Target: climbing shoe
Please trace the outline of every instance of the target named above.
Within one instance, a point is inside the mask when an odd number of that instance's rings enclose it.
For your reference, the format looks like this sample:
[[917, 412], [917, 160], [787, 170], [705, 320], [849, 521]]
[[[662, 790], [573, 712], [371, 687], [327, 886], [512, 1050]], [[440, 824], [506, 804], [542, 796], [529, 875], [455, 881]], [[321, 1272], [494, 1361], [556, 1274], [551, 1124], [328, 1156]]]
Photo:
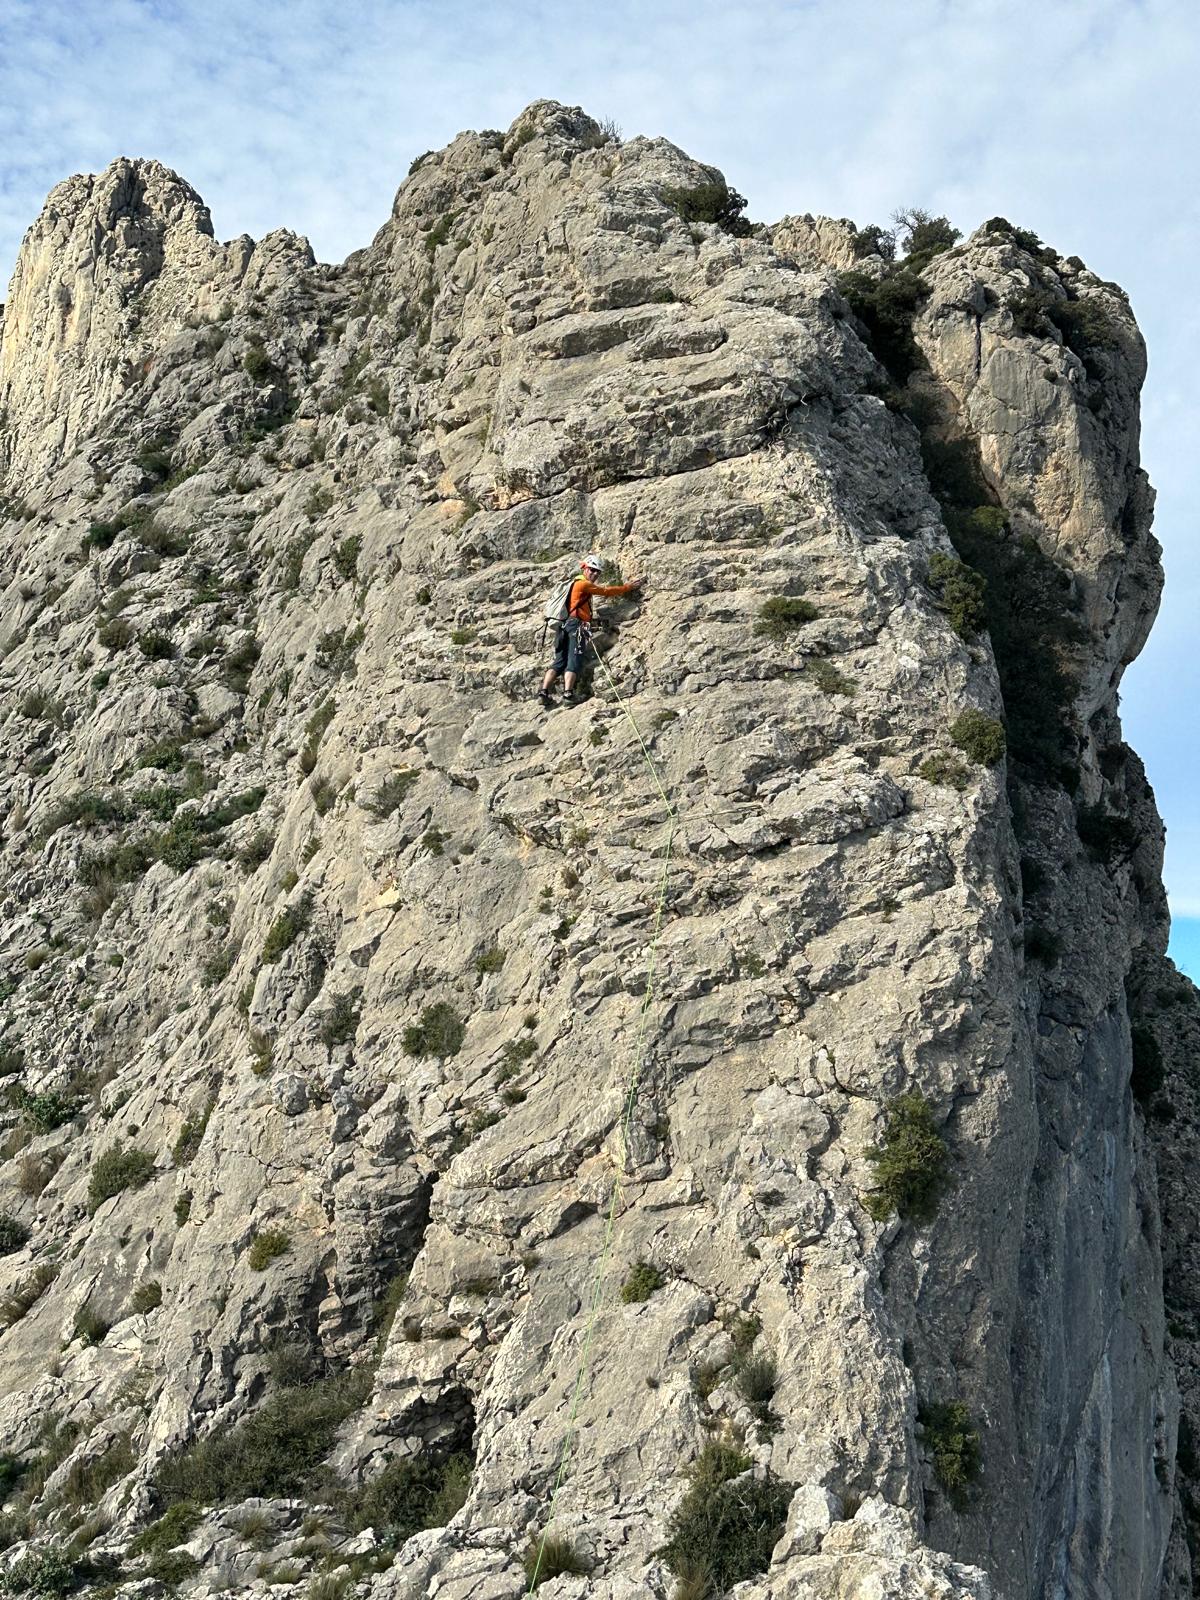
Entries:
[[544, 690], [539, 690], [537, 697], [542, 705], [543, 709], [550, 710], [553, 706], [554, 702], [550, 694]]
[[581, 698], [573, 692], [563, 693], [561, 705], [571, 707], [576, 706], [582, 703]]

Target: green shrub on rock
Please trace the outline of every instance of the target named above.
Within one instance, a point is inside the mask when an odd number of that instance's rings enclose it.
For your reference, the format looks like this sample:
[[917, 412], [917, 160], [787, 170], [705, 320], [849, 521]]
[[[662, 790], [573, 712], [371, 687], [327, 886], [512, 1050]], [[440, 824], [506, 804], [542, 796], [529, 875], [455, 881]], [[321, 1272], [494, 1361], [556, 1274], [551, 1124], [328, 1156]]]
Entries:
[[469, 1455], [455, 1454], [440, 1461], [425, 1455], [391, 1460], [377, 1477], [338, 1496], [338, 1506], [354, 1531], [372, 1526], [386, 1546], [395, 1547], [423, 1529], [444, 1526], [466, 1501], [473, 1464]]
[[359, 1005], [362, 993], [361, 986], [348, 992], [335, 994], [331, 1005], [322, 1018], [318, 1030], [320, 1041], [329, 1049], [352, 1042], [359, 1026]]
[[243, 360], [243, 367], [247, 374], [256, 382], [262, 382], [273, 373], [273, 365], [263, 345], [255, 343], [251, 345]]
[[149, 1153], [135, 1148], [127, 1148], [118, 1143], [103, 1153], [94, 1164], [90, 1175], [88, 1195], [90, 1213], [94, 1213], [104, 1202], [127, 1189], [142, 1188], [154, 1174], [154, 1159]]
[[963, 562], [936, 551], [929, 560], [929, 584], [942, 603], [952, 627], [964, 639], [970, 641], [987, 626], [984, 599], [987, 579]]
[[138, 639], [138, 646], [144, 656], [151, 660], [169, 660], [175, 655], [175, 647], [170, 637], [158, 630], [151, 630], [140, 635]]
[[418, 781], [420, 774], [416, 769], [400, 769], [381, 779], [373, 795], [361, 801], [362, 807], [379, 820], [386, 819], [398, 809], [412, 786]]
[[919, 1091], [911, 1090], [891, 1100], [886, 1108], [884, 1130], [880, 1143], [866, 1151], [866, 1159], [874, 1166], [877, 1183], [863, 1201], [867, 1213], [880, 1223], [896, 1212], [902, 1219], [922, 1223], [933, 1220], [941, 1197], [951, 1182], [949, 1149], [934, 1123], [931, 1105]]
[[665, 1280], [661, 1272], [652, 1265], [640, 1260], [631, 1269], [620, 1291], [622, 1301], [627, 1304], [644, 1302], [664, 1284]]
[[311, 922], [312, 894], [305, 893], [292, 905], [285, 908], [271, 925], [263, 945], [262, 960], [264, 964], [271, 964], [279, 960]]
[[51, 1545], [29, 1550], [24, 1554], [0, 1576], [0, 1592], [10, 1595], [32, 1595], [42, 1597], [55, 1597], [67, 1595], [76, 1587], [78, 1564], [65, 1549]]
[[760, 607], [759, 618], [754, 630], [756, 635], [763, 636], [777, 642], [786, 640], [795, 630], [818, 617], [818, 609], [804, 598], [789, 596], [776, 596], [769, 599]]
[[58, 1267], [50, 1262], [41, 1262], [27, 1278], [23, 1278], [0, 1302], [0, 1327], [7, 1328], [24, 1318], [56, 1279]]
[[22, 1120], [38, 1134], [51, 1132], [78, 1115], [80, 1108], [79, 1101], [58, 1091], [47, 1091], [34, 1096], [23, 1090], [18, 1090], [13, 1098], [20, 1111]]
[[917, 769], [919, 776], [928, 782], [960, 791], [964, 791], [970, 784], [970, 773], [962, 761], [946, 754], [938, 754], [925, 759]]
[[146, 1565], [146, 1577], [170, 1589], [175, 1589], [178, 1585], [199, 1572], [200, 1566], [197, 1560], [184, 1549], [175, 1549], [156, 1553], [149, 1558]]
[[24, 1224], [6, 1212], [0, 1212], [0, 1256], [11, 1254], [21, 1249], [29, 1239], [30, 1231]]
[[856, 694], [855, 681], [846, 676], [827, 659], [820, 657], [814, 657], [809, 659], [805, 665], [805, 675], [812, 679], [818, 689], [825, 694], [852, 697]]
[[416, 1057], [435, 1056], [443, 1060], [457, 1054], [465, 1037], [465, 1025], [451, 1005], [445, 1002], [436, 1002], [423, 1009], [419, 1021], [406, 1028], [402, 1040], [403, 1048], [408, 1055]]
[[866, 327], [873, 348], [879, 359], [900, 383], [927, 364], [912, 334], [913, 317], [920, 302], [929, 292], [929, 285], [906, 263], [879, 280], [867, 273], [851, 270], [838, 275], [837, 286], [852, 311]]
[[912, 263], [914, 258], [920, 258], [920, 264], [924, 265], [936, 255], [952, 247], [962, 234], [943, 214], [935, 216], [920, 208], [900, 208], [893, 216], [906, 251], [906, 262]]
[[87, 1347], [102, 1344], [110, 1329], [110, 1324], [90, 1307], [85, 1305], [77, 1310], [73, 1322], [74, 1333]]
[[715, 224], [725, 232], [736, 237], [747, 237], [751, 231], [751, 224], [743, 215], [747, 202], [739, 193], [720, 181], [688, 187], [665, 186], [661, 192], [662, 201], [685, 222]]
[[174, 1549], [188, 1540], [202, 1519], [198, 1506], [188, 1500], [178, 1500], [155, 1522], [135, 1537], [128, 1548], [132, 1554], [160, 1555]]
[[290, 1251], [292, 1241], [287, 1233], [279, 1229], [266, 1229], [256, 1235], [252, 1242], [248, 1256], [249, 1267], [254, 1271], [263, 1271], [274, 1260]]
[[743, 1581], [767, 1571], [773, 1548], [782, 1532], [793, 1486], [772, 1477], [748, 1476], [751, 1460], [730, 1443], [715, 1440], [707, 1442], [689, 1472], [690, 1486], [682, 1502], [672, 1514], [668, 1526], [670, 1539], [660, 1553], [672, 1572], [707, 1578], [713, 1593], [720, 1594]]
[[344, 1421], [366, 1401], [373, 1377], [369, 1366], [307, 1385], [280, 1391], [244, 1421], [199, 1439], [160, 1464], [152, 1484], [160, 1502], [198, 1505], [233, 1502], [252, 1497], [277, 1497], [301, 1494], [312, 1481], [320, 1463], [329, 1452]]
[[945, 1403], [926, 1403], [919, 1408], [918, 1421], [924, 1443], [930, 1451], [935, 1479], [956, 1511], [963, 1512], [970, 1508], [981, 1471], [981, 1444], [979, 1432], [972, 1424], [969, 1412], [961, 1401]]
[[362, 545], [361, 535], [349, 535], [336, 546], [333, 556], [334, 565], [339, 574], [347, 581], [352, 581], [356, 576]]
[[493, 946], [475, 958], [473, 965], [474, 970], [477, 976], [482, 977], [499, 971], [503, 966], [506, 956], [505, 950], [498, 946]]
[[1004, 757], [1006, 746], [1005, 730], [1002, 722], [972, 707], [957, 717], [950, 730], [953, 743], [975, 763], [986, 766], [994, 766]]
[[210, 1096], [199, 1114], [186, 1119], [175, 1142], [172, 1152], [173, 1160], [177, 1167], [188, 1165], [198, 1151], [216, 1103], [216, 1096]]

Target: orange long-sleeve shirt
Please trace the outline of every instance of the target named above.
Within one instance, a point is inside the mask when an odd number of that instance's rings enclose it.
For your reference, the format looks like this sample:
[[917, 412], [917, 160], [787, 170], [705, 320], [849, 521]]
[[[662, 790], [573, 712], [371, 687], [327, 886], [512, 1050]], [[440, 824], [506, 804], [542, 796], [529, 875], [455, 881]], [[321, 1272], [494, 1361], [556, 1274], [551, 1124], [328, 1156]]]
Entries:
[[636, 585], [632, 584], [614, 585], [603, 585], [597, 584], [588, 579], [582, 578], [575, 580], [569, 593], [567, 610], [569, 617], [576, 617], [585, 624], [592, 621], [591, 597], [597, 595], [603, 597], [622, 597], [635, 591]]

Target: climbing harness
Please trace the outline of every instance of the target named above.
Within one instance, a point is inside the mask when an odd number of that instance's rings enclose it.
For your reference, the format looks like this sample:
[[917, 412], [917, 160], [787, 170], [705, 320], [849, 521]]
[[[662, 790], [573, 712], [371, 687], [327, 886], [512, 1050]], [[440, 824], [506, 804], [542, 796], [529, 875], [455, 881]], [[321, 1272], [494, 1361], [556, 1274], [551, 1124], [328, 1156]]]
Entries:
[[592, 1348], [600, 1307], [604, 1274], [610, 1258], [617, 1214], [623, 1192], [623, 1168], [642, 1069], [649, 1013], [655, 990], [658, 945], [663, 921], [672, 849], [677, 816], [633, 713], [625, 702], [594, 642], [588, 639], [595, 657], [617, 702], [633, 730], [646, 763], [669, 816], [647, 962], [647, 974], [634, 1049], [626, 1087], [621, 1127], [622, 1149], [606, 1220], [602, 1247], [593, 1282], [585, 1336], [575, 1380], [564, 1438], [545, 1522], [529, 1582], [529, 1594], [536, 1588], [560, 1490], [565, 1481], [575, 1439], [578, 1410], [590, 1369]]

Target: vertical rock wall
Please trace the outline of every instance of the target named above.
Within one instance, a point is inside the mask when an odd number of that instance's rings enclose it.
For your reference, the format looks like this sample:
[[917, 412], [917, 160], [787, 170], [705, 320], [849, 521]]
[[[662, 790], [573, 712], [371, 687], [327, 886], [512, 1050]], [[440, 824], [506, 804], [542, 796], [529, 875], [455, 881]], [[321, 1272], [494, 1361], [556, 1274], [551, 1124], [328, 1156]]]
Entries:
[[[1117, 721], [1119, 671], [1145, 640], [1161, 581], [1136, 443], [1142, 346], [1121, 293], [998, 221], [923, 264], [912, 373], [888, 370], [844, 272], [877, 284], [892, 271], [847, 224], [802, 217], [750, 235], [679, 215], [721, 179], [662, 140], [612, 141], [582, 113], [543, 102], [503, 133], [468, 134], [416, 165], [372, 246], [330, 269], [291, 234], [218, 246], [197, 196], [165, 168], [129, 161], [58, 187], [23, 247], [0, 342], [4, 513], [1, 548], [4, 1064], [10, 1096], [0, 1207], [15, 1220], [0, 1352], [0, 1446], [43, 1467], [10, 1502], [10, 1562], [66, 1541], [85, 1477], [109, 1523], [88, 1549], [145, 1573], [133, 1538], [172, 1498], [181, 1459], [200, 1505], [176, 1580], [230, 1593], [259, 1582], [244, 1503], [272, 1530], [274, 1579], [303, 1582], [323, 1563], [392, 1596], [516, 1596], [526, 1543], [545, 1528], [569, 1415], [576, 1428], [552, 1526], [589, 1572], [548, 1581], [546, 1594], [668, 1597], [677, 1585], [665, 1548], [697, 1454], [720, 1439], [788, 1509], [779, 1544], [746, 1570], [741, 1596], [1151, 1596], [1187, 1592], [1187, 1540], [1171, 1545], [1178, 1399], [1164, 1340], [1160, 1259], [1185, 1260], [1190, 1216], [1180, 1179], [1164, 1246], [1148, 1124], [1168, 1174], [1189, 1112], [1172, 1085], [1130, 1097], [1137, 1028], [1166, 1032], [1144, 997], [1162, 962], [1161, 824]], [[610, 604], [605, 664], [583, 706], [545, 714], [533, 698], [541, 595], [591, 546], [648, 583], [641, 601]], [[895, 1096], [919, 1092], [950, 1150], [953, 1181], [931, 1221], [870, 1215], [871, 1161]], [[195, 1438], [221, 1439], [247, 1415], [295, 1419], [302, 1395], [331, 1397], [321, 1448], [336, 1477], [200, 1474]], [[354, 1486], [467, 1451], [475, 1463], [464, 1505], [374, 1527]], [[957, 620], [944, 576], [986, 530], [991, 633]], [[954, 1494], [932, 1418], [956, 1405], [981, 1442], [982, 1476]], [[677, 813], [653, 995], [642, 1018], [667, 822], [656, 771]], [[1009, 721], [1008, 763], [961, 738], [961, 713]], [[1070, 627], [1036, 638], [1048, 583]], [[639, 1266], [659, 1285], [644, 1301], [620, 1295]], [[1034, 632], [1025, 679], [1013, 618]], [[611, 1252], [604, 1222], [621, 1174]]]

